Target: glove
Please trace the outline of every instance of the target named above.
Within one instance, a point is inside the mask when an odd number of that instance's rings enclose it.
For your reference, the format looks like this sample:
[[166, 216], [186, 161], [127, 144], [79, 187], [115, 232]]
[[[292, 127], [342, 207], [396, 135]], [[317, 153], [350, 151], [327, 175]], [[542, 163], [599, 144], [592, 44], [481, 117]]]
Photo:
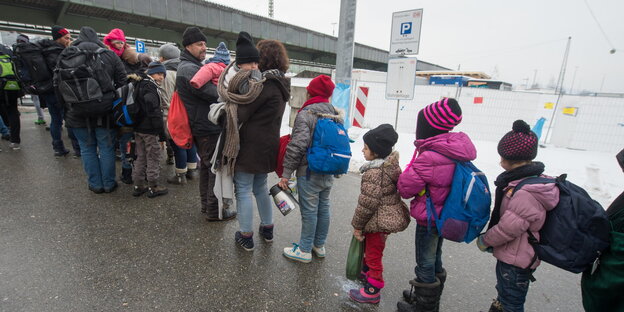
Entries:
[[492, 247], [486, 245], [483, 239], [483, 234], [481, 235], [479, 235], [476, 242], [478, 248], [483, 252], [492, 252]]

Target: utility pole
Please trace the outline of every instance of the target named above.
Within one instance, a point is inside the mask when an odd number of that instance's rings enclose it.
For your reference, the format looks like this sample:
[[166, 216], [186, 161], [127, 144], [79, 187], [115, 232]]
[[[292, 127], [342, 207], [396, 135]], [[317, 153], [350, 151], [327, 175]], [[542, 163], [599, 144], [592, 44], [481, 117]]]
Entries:
[[535, 86], [536, 84], [536, 79], [538, 70], [536, 69], [535, 68], [534, 73], [533, 82], [531, 87]]
[[571, 94], [573, 91], [575, 79], [577, 72], [577, 71], [579, 67], [577, 66], [575, 66], [575, 70], [574, 72], [572, 81], [569, 92], [567, 92]]
[[269, 18], [274, 18], [274, 0], [269, 0], [268, 3], [268, 12]]
[[556, 90], [558, 90], [558, 94], [556, 102], [550, 119], [548, 128], [544, 139], [544, 143], [546, 143], [553, 123], [556, 116], [558, 105], [562, 95], [562, 88], [566, 70], [571, 41], [571, 37], [568, 37], [568, 40], [564, 54], [564, 56]]
[[350, 128], [350, 94], [352, 70], [353, 66], [354, 40], [355, 24], [357, 0], [341, 0], [340, 12], [339, 31], [337, 43], [336, 60], [336, 73], [335, 78], [336, 86], [332, 98], [332, 104], [337, 107], [345, 111], [345, 128]]

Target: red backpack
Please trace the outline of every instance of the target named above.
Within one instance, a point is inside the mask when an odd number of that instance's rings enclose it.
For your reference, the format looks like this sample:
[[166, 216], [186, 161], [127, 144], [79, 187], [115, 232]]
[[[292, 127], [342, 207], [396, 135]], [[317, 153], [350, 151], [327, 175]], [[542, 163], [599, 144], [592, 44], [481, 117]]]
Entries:
[[167, 126], [171, 137], [175, 144], [184, 149], [189, 149], [192, 147], [193, 143], [192, 135], [187, 112], [185, 107], [176, 90], [172, 96], [169, 110]]

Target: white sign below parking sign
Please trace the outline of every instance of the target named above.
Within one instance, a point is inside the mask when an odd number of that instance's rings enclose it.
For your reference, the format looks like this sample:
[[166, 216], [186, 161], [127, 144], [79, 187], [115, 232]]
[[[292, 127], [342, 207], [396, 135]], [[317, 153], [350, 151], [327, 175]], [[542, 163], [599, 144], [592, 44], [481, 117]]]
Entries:
[[390, 54], [394, 56], [399, 55], [414, 55], [418, 54], [420, 39], [420, 34], [422, 22], [422, 17], [423, 9], [416, 9], [407, 11], [393, 12], [391, 33]]

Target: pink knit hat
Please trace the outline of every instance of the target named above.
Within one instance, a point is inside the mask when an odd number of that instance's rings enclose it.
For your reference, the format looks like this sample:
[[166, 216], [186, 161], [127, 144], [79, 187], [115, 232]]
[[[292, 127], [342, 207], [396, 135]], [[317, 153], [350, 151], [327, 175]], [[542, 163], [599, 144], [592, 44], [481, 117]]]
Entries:
[[445, 98], [441, 100], [428, 105], [419, 112], [417, 123], [417, 128], [416, 135], [417, 139], [423, 139], [435, 136], [439, 134], [449, 132], [462, 121], [462, 112], [457, 100], [450, 98]]

